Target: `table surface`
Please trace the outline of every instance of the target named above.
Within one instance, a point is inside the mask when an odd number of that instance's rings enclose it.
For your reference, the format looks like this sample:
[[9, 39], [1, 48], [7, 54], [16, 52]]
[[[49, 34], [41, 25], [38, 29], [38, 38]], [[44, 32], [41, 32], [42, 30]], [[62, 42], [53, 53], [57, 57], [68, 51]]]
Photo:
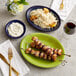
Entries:
[[[10, 39], [15, 48], [16, 48], [18, 52], [22, 58], [28, 66], [30, 69], [30, 73], [25, 76], [76, 76], [76, 57], [75, 59], [76, 55], [76, 47], [75, 49], [76, 45], [76, 33], [72, 35], [69, 35], [65, 34], [64, 30], [63, 29], [65, 23], [69, 20], [76, 20], [76, 5], [74, 8], [67, 19], [65, 20], [67, 21], [62, 21], [61, 26], [59, 29], [53, 32], [46, 33], [48, 34], [55, 37], [61, 42], [65, 49], [65, 51], [67, 54], [71, 54], [71, 58], [65, 57], [65, 61], [66, 59], [68, 63], [64, 66], [60, 65], [57, 67], [48, 69], [44, 69], [36, 67], [27, 62], [21, 55], [19, 48], [19, 45], [23, 37], [19, 39], [15, 40], [16, 39], [11, 39], [10, 38], [6, 36], [5, 29], [5, 24], [9, 21], [14, 19], [18, 19], [22, 21], [26, 24], [26, 32], [24, 36], [28, 35], [28, 34], [32, 33], [41, 32], [32, 27], [28, 24], [25, 18], [25, 13], [27, 9], [31, 6], [36, 5], [44, 5], [49, 7], [51, 2], [53, 1], [51, 0], [29, 0], [27, 1], [31, 4], [26, 6], [25, 5], [24, 11], [16, 16], [13, 16], [9, 15], [9, 14], [6, 8], [5, 4], [7, 0], [0, 0], [0, 43], [4, 42], [5, 40]], [[2, 76], [1, 73], [0, 76]]]

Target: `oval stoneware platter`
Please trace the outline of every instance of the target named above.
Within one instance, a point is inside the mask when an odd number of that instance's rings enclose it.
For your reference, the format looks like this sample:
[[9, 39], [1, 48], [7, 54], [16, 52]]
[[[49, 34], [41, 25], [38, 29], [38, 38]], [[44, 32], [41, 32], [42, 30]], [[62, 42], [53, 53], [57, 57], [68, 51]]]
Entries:
[[28, 62], [38, 67], [45, 68], [50, 68], [58, 66], [60, 63], [61, 65], [61, 61], [58, 60], [64, 60], [64, 55], [58, 56], [56, 61], [54, 61], [56, 62], [52, 61], [41, 59], [30, 54], [26, 54], [24, 49], [23, 51], [21, 48], [25, 49], [31, 46], [29, 46], [29, 43], [32, 42], [32, 37], [34, 36], [38, 37], [41, 42], [46, 45], [52, 47], [50, 48], [54, 48], [57, 49], [55, 48], [62, 49], [63, 50], [63, 54], [64, 53], [64, 49], [60, 42], [55, 38], [47, 34], [41, 33], [32, 33], [34, 34], [30, 34], [24, 37], [21, 42], [20, 45], [20, 49], [23, 56]]

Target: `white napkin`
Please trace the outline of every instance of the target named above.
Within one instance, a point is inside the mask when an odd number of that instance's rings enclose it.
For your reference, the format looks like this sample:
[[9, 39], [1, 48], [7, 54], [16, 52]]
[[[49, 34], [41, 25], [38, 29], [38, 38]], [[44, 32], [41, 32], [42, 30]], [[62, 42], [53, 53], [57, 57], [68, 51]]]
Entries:
[[[29, 72], [29, 68], [27, 66], [21, 58], [14, 47], [10, 41], [11, 40], [8, 40], [6, 41], [0, 45], [0, 53], [4, 55], [9, 62], [8, 57], [8, 48], [11, 47], [13, 52], [12, 66], [21, 74], [18, 76], [24, 76]], [[0, 68], [3, 74], [3, 76], [9, 76], [9, 66], [6, 64], [0, 59]], [[14, 72], [12, 72], [12, 76], [16, 76]]]
[[63, 1], [64, 5], [64, 6], [63, 10], [60, 10], [59, 8], [62, 1], [63, 0], [53, 0], [53, 4], [52, 4], [51, 8], [57, 12], [62, 20], [66, 20], [66, 19], [69, 15], [73, 8], [76, 4], [76, 0], [65, 0]]

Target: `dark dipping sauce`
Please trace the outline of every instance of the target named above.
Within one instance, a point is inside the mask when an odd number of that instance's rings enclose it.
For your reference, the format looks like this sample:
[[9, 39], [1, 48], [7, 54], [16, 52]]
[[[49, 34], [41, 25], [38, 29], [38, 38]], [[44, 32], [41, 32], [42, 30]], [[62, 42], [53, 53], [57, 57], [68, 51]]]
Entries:
[[76, 25], [75, 24], [71, 22], [67, 22], [64, 27], [64, 30], [66, 33], [72, 35], [70, 34], [74, 34]]

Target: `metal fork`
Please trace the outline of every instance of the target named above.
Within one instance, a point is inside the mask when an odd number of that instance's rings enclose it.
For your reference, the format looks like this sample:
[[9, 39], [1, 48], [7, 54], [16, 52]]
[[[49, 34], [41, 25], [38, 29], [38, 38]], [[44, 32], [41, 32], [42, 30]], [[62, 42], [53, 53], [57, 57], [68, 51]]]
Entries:
[[60, 3], [60, 8], [58, 9], [62, 10], [64, 8], [64, 4], [63, 1], [65, 0], [62, 0], [61, 5]]
[[13, 57], [13, 53], [11, 48], [8, 48], [8, 57], [10, 65], [9, 66], [9, 76], [12, 76], [11, 71], [12, 70], [11, 67], [11, 60]]

